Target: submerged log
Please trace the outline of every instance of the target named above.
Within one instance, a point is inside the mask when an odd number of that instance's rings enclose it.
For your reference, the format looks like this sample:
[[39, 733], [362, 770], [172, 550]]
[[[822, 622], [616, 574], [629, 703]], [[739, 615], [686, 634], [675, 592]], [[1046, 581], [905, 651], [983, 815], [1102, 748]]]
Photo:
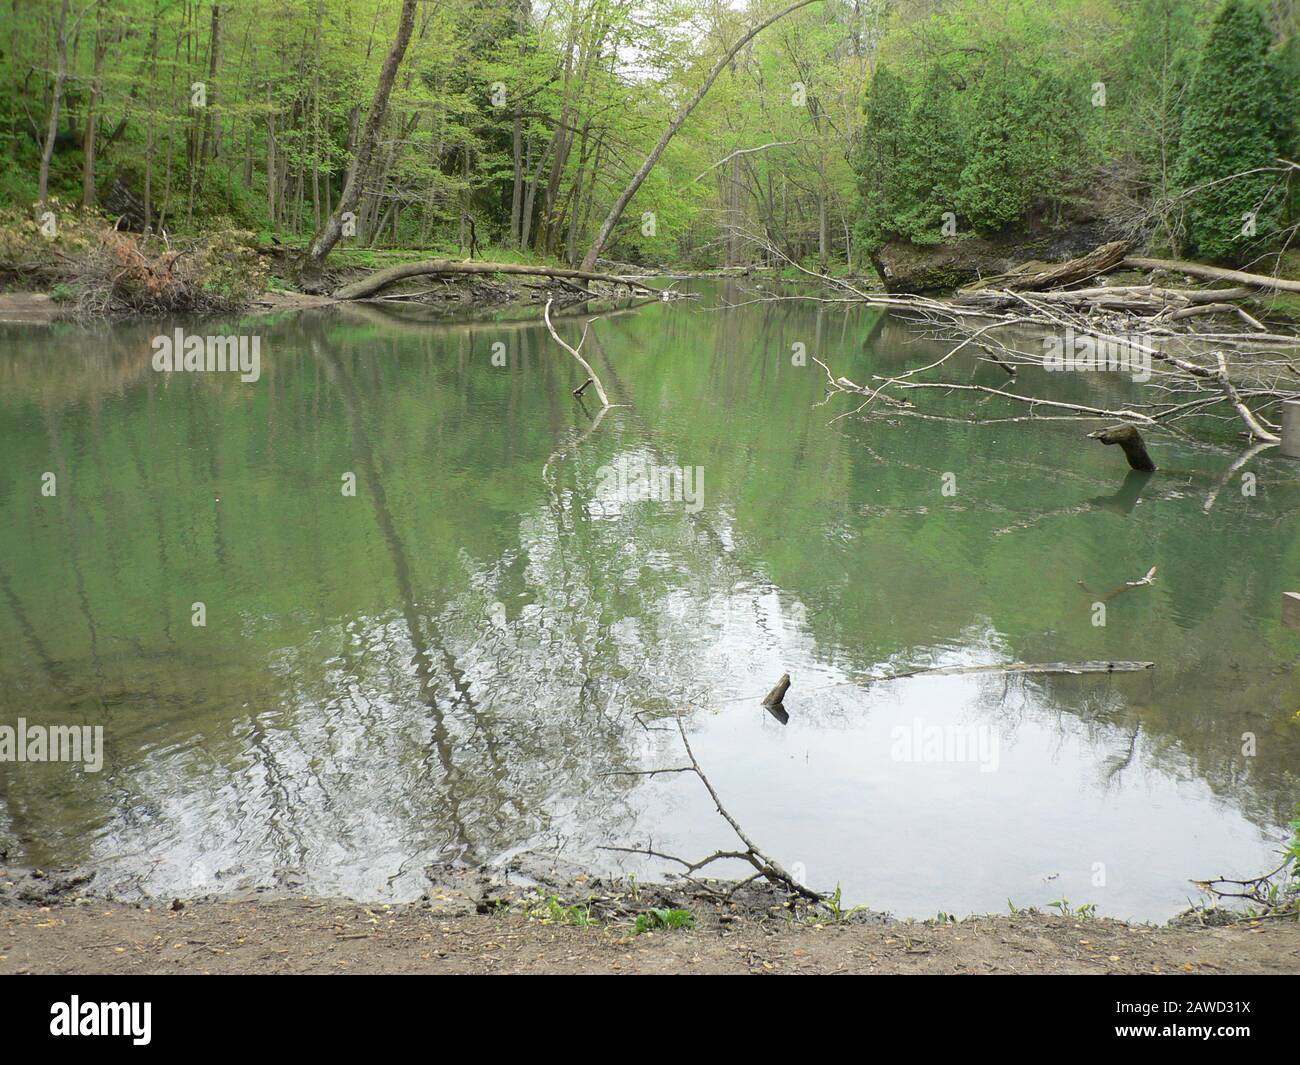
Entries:
[[1130, 466], [1134, 470], [1145, 472], [1153, 472], [1157, 469], [1146, 448], [1144, 439], [1138, 429], [1131, 425], [1122, 425], [1089, 433], [1089, 438], [1096, 439], [1106, 445], [1118, 444], [1122, 448]]
[[789, 718], [788, 712], [784, 707], [782, 703], [777, 703], [770, 705], [765, 704], [764, 708], [782, 725], [788, 724]]
[[904, 672], [869, 678], [873, 681], [897, 680], [920, 676], [973, 674], [984, 673], [1050, 675], [1075, 675], [1099, 673], [1119, 673], [1142, 672], [1154, 668], [1155, 663], [1151, 661], [1086, 661], [1082, 662], [1021, 663], [934, 667], [921, 668]]

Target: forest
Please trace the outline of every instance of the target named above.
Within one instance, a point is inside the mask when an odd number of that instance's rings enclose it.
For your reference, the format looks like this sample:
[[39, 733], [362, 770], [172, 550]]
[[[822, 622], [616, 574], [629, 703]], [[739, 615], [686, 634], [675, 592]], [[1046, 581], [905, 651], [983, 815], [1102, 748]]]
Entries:
[[[1034, 232], [1093, 215], [1157, 251], [1275, 271], [1295, 237], [1300, 76], [1300, 4], [1283, 0], [810, 0], [794, 5], [683, 0], [419, 0], [234, 0], [9, 0], [0, 11], [0, 202], [30, 215], [34, 203], [98, 209], [122, 228], [176, 235], [229, 228], [261, 242], [304, 246], [347, 206], [337, 239], [352, 249], [426, 249], [459, 256], [581, 264], [608, 218], [615, 222], [599, 253], [616, 262], [703, 268], [771, 263], [773, 253], [824, 272], [870, 273], [872, 255], [890, 239], [923, 246], [972, 235]], [[610, 212], [670, 126], [681, 124], [618, 215]], [[723, 63], [749, 30], [779, 14]]]

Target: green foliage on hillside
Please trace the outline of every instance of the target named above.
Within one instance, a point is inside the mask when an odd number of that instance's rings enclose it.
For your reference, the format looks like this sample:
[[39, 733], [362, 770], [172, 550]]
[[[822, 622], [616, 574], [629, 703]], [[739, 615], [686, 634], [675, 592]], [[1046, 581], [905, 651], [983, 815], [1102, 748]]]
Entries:
[[[922, 246], [969, 234], [1055, 224], [1104, 190], [1154, 243], [1209, 259], [1242, 262], [1271, 249], [1295, 222], [1300, 173], [1278, 162], [1295, 156], [1300, 138], [1300, 44], [1293, 25], [1278, 17], [1270, 24], [1251, 0], [1153, 0], [1110, 6], [1071, 0], [1049, 0], [1033, 7], [968, 2], [900, 24], [881, 42], [882, 61], [865, 95], [862, 136], [854, 155], [861, 219], [857, 231], [862, 251], [869, 252], [893, 236]], [[956, 215], [956, 227], [941, 228], [945, 210]]]
[[[1299, 219], [1300, 170], [1285, 174], [1275, 159], [1300, 156], [1300, 12], [1249, 0], [1134, 0], [822, 0], [769, 27], [728, 65], [628, 206], [606, 253], [614, 260], [705, 265], [800, 262], [839, 270], [894, 235], [922, 244], [1011, 227], [1054, 225], [1103, 188], [1161, 244], [1233, 261], [1260, 255]], [[102, 0], [94, 4], [19, 4], [0, 28], [0, 203], [31, 211], [45, 169], [49, 195], [68, 209], [98, 206], [130, 228], [189, 235], [226, 223], [290, 245], [304, 242], [338, 203], [398, 20], [394, 0], [320, 0], [295, 6], [272, 0], [180, 5], [164, 0]], [[471, 223], [479, 244], [546, 260], [580, 258], [627, 179], [718, 58], [754, 21], [781, 9], [784, 0], [748, 0], [743, 8], [691, 0], [557, 0], [543, 9], [515, 0], [449, 0], [420, 6], [351, 233], [337, 251], [397, 248], [466, 254]], [[1257, 206], [1256, 236], [1241, 240], [1241, 215]], [[1270, 169], [1227, 182], [1232, 173], [1261, 166]], [[752, 235], [760, 233], [776, 252], [757, 250]]]
[[1188, 199], [1187, 236], [1189, 248], [1203, 258], [1240, 263], [1279, 230], [1283, 194], [1272, 173], [1257, 171], [1274, 166], [1279, 152], [1278, 136], [1284, 132], [1286, 105], [1276, 94], [1281, 85], [1270, 66], [1268, 54], [1272, 36], [1258, 8], [1241, 0], [1228, 0], [1216, 17], [1204, 46], [1188, 92], [1184, 128], [1176, 179]]

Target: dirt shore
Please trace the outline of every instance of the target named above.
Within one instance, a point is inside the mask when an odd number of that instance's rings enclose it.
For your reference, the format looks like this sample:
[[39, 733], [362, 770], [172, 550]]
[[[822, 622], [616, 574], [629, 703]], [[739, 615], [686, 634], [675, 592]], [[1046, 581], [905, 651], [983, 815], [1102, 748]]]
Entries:
[[[393, 286], [375, 301], [359, 301], [383, 303], [390, 299], [422, 308], [439, 317], [454, 317], [539, 307], [549, 297], [559, 308], [599, 298], [601, 285], [592, 282], [587, 289], [561, 281], [539, 278], [528, 281], [521, 278], [491, 277], [484, 275], [442, 277], [438, 284], [420, 286], [419, 280]], [[55, 300], [50, 293], [30, 291], [0, 292], [0, 322], [43, 324], [78, 319], [75, 302]], [[270, 314], [338, 305], [347, 301], [285, 289], [268, 289], [237, 313], [244, 316]], [[368, 271], [335, 272], [339, 280], [350, 279]]]
[[[548, 892], [485, 892], [483, 883], [439, 884], [419, 903], [391, 906], [338, 899], [269, 897], [128, 903], [76, 896], [76, 883], [42, 897], [18, 880], [0, 880], [0, 974], [281, 973], [687, 973], [820, 974], [853, 973], [1300, 974], [1300, 924], [1293, 918], [1221, 925], [1136, 926], [1117, 921], [1031, 913], [971, 918], [955, 923], [889, 921], [880, 915], [855, 914], [846, 918], [792, 909], [769, 892], [740, 893], [718, 884], [695, 891], [649, 886], [620, 891], [590, 880], [579, 917], [550, 905]], [[696, 927], [635, 934], [635, 913], [675, 900], [693, 913]]]

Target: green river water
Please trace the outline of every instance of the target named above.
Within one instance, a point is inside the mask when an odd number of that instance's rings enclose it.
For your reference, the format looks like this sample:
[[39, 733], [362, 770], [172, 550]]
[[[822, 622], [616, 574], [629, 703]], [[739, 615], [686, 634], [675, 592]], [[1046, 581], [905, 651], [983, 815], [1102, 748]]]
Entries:
[[[926, 363], [947, 349], [908, 323], [873, 310], [807, 301], [721, 306], [754, 293], [699, 282], [702, 297], [599, 319], [584, 349], [616, 405], [592, 429], [596, 396], [572, 397], [584, 375], [535, 322], [444, 323], [412, 308], [355, 307], [225, 322], [0, 327], [0, 723], [103, 725], [103, 768], [0, 761], [0, 854], [16, 865], [94, 867], [101, 890], [173, 896], [261, 887], [392, 900], [415, 898], [432, 861], [500, 863], [534, 852], [594, 870], [657, 873], [672, 866], [602, 848], [644, 845], [693, 858], [736, 843], [695, 777], [639, 772], [685, 763], [672, 715], [682, 709], [696, 754], [730, 811], [764, 849], [818, 888], [842, 887], [846, 901], [917, 917], [1070, 901], [1122, 918], [1165, 919], [1197, 895], [1191, 879], [1271, 870], [1300, 796], [1300, 632], [1282, 623], [1282, 593], [1300, 590], [1300, 463], [1266, 452], [1248, 462], [1256, 494], [1243, 494], [1229, 426], [1221, 446], [1155, 435], [1156, 475], [1128, 475], [1121, 453], [1084, 438], [1098, 423], [1046, 419], [984, 424], [883, 414], [838, 418], [857, 403], [825, 398], [826, 374], [796, 344], [858, 382]], [[175, 329], [258, 336], [261, 377], [153, 371], [151, 339]], [[1146, 673], [1072, 676], [946, 675], [870, 683], [867, 676], [926, 665], [1150, 659]], [[1024, 388], [1099, 406], [1118, 406], [1143, 387], [1117, 374], [1026, 374]], [[698, 502], [635, 498], [609, 470], [689, 467]], [[996, 399], [927, 394], [916, 402], [936, 414], [1025, 415]], [[945, 369], [947, 379], [1004, 386], [1004, 372], [963, 352]], [[759, 703], [784, 671], [793, 678], [782, 726]], [[936, 728], [979, 745], [930, 756]]]

